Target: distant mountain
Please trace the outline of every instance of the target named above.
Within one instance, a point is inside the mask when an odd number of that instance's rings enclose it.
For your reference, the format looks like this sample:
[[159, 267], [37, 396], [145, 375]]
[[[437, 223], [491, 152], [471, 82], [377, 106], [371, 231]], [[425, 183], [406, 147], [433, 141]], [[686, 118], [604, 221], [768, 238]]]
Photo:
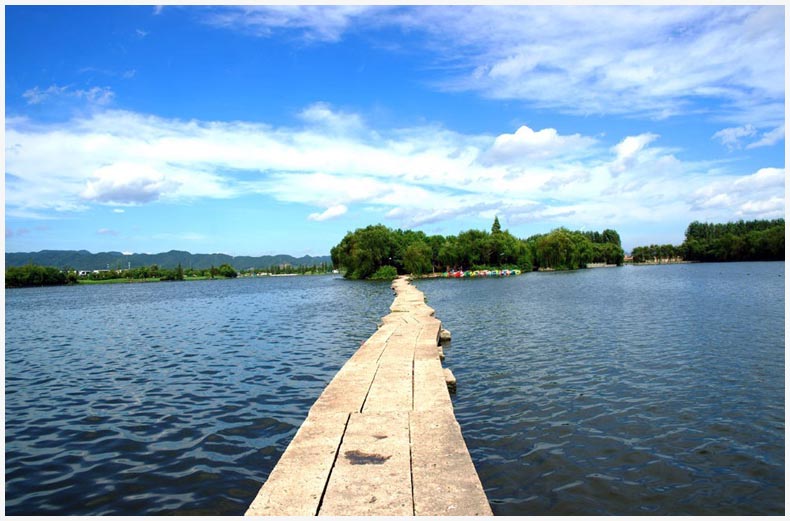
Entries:
[[218, 253], [210, 254], [193, 254], [189, 252], [173, 250], [156, 254], [134, 254], [126, 255], [120, 252], [108, 252], [92, 253], [85, 250], [41, 250], [43, 251], [26, 253], [18, 252], [5, 253], [6, 266], [22, 266], [29, 263], [60, 268], [70, 268], [80, 270], [111, 269], [157, 265], [163, 268], [175, 268], [179, 263], [185, 268], [205, 269], [227, 263], [240, 271], [252, 268], [266, 268], [277, 265], [288, 264], [295, 266], [310, 266], [324, 263], [331, 264], [331, 256], [305, 256], [298, 258], [288, 255], [267, 255], [258, 257], [246, 256], [232, 256]]

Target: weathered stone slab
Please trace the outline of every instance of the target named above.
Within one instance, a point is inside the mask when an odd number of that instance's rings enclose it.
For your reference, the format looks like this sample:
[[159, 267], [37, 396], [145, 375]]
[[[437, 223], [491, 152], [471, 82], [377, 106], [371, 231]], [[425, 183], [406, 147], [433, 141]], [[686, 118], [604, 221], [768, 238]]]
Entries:
[[486, 496], [462, 436], [460, 428], [451, 410], [444, 408], [425, 411], [413, 411], [410, 416], [410, 421], [412, 444], [412, 467], [414, 503], [415, 515], [450, 516], [493, 515]]
[[369, 392], [377, 366], [377, 359], [367, 360], [349, 360], [339, 371], [311, 408], [311, 414], [321, 411], [329, 411], [350, 413], [360, 411]]
[[439, 333], [441, 326], [441, 322], [437, 319], [427, 319], [422, 321], [423, 328], [419, 334], [418, 341], [421, 342], [433, 343], [434, 345], [438, 345]]
[[413, 400], [413, 383], [412, 379], [413, 359], [408, 359], [401, 359], [383, 360], [377, 371], [362, 411], [364, 413], [384, 411], [411, 411]]
[[316, 514], [349, 418], [349, 413], [326, 413], [316, 417], [307, 417], [245, 514], [253, 516], [311, 516]]
[[443, 368], [438, 358], [423, 360], [415, 359], [414, 366], [414, 396], [413, 409], [417, 411], [434, 410], [447, 410], [452, 413], [453, 407], [446, 383], [445, 384]]
[[439, 344], [441, 324], [425, 301], [424, 295], [403, 277], [392, 282], [396, 293], [391, 313], [383, 318], [378, 330], [367, 340], [338, 372], [311, 409], [307, 419], [247, 511], [247, 515], [358, 515], [362, 516], [449, 515], [492, 515], [454, 415], [449, 390], [456, 382], [449, 369], [442, 369]]
[[399, 516], [410, 516], [414, 514], [412, 495], [410, 446], [409, 441], [409, 412], [352, 414], [318, 515]]
[[450, 393], [455, 393], [457, 390], [457, 381], [455, 377], [449, 368], [444, 368], [444, 375], [447, 388]]
[[440, 350], [438, 349], [437, 336], [440, 323], [437, 319], [429, 322], [427, 321], [423, 322], [423, 327], [418, 338], [415, 348], [415, 360], [431, 360], [440, 358]]

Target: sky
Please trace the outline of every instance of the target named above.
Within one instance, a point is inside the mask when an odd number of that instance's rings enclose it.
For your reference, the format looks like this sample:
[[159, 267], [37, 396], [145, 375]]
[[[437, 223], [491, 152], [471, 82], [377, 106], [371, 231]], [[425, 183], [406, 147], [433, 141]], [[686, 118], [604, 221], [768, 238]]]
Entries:
[[562, 226], [574, 230], [617, 229], [626, 251], [647, 244], [681, 243], [691, 221], [720, 222], [784, 217], [785, 206], [785, 6], [759, 6], [327, 6], [5, 6], [5, 251], [60, 249], [154, 253], [176, 249], [195, 253], [325, 255], [350, 231], [373, 224], [445, 235], [472, 229], [489, 230], [495, 216], [515, 236], [524, 238]]

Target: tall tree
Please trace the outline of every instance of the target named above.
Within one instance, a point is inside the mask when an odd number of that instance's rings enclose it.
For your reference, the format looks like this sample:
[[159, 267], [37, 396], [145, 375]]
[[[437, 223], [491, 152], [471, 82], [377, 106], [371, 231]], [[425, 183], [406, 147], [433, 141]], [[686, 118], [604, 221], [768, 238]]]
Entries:
[[498, 221], [498, 216], [495, 216], [491, 231], [492, 234], [496, 234], [501, 233], [501, 228], [499, 220]]

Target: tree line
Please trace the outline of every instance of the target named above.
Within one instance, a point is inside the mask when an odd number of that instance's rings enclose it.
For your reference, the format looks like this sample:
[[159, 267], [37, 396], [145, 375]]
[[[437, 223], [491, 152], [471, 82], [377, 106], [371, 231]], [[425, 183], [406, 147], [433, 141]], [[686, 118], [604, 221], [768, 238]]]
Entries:
[[784, 260], [784, 219], [740, 221], [719, 224], [693, 221], [686, 229], [684, 242], [677, 246], [669, 244], [661, 245], [639, 246], [632, 250], [633, 261], [637, 263], [654, 261], [659, 262], [675, 259], [703, 262], [756, 261], [769, 261]]
[[171, 269], [161, 267], [155, 264], [127, 269], [105, 270], [90, 273], [85, 277], [91, 280], [98, 280], [127, 279], [136, 280], [157, 279], [161, 281], [176, 281], [185, 280], [185, 278], [213, 278], [218, 277], [233, 278], [237, 277], [238, 273], [233, 267], [226, 263], [216, 267], [212, 265], [210, 268], [202, 269], [189, 268], [185, 269], [179, 263], [175, 268]]
[[692, 222], [687, 228], [683, 245], [685, 259], [704, 262], [719, 261], [761, 261], [784, 260], [784, 250], [785, 227], [784, 218], [772, 220], [737, 221], [723, 224]]
[[20, 267], [11, 266], [6, 268], [5, 279], [6, 287], [10, 288], [77, 284], [81, 281], [104, 281], [120, 279], [135, 280], [181, 281], [187, 278], [214, 278], [218, 277], [233, 278], [238, 277], [238, 272], [228, 264], [223, 264], [218, 267], [212, 266], [206, 269], [183, 268], [179, 263], [176, 268], [170, 269], [162, 268], [155, 264], [148, 266], [142, 266], [130, 269], [106, 270], [95, 271], [81, 276], [74, 270], [61, 270], [57, 268], [36, 265], [31, 263]]
[[77, 284], [77, 278], [76, 273], [66, 273], [56, 268], [28, 264], [28, 265], [16, 267], [14, 266], [6, 268], [5, 277], [5, 283], [7, 288], [46, 286], [73, 284]]
[[446, 270], [519, 269], [523, 271], [538, 269], [582, 269], [586, 264], [600, 262], [621, 265], [624, 259], [619, 234], [613, 230], [598, 232], [581, 232], [559, 228], [547, 234], [535, 235], [527, 239], [520, 239], [503, 229], [496, 217], [490, 231], [469, 230], [451, 236], [427, 235], [421, 231], [392, 229], [380, 224], [367, 226], [348, 233], [331, 251], [332, 262], [337, 267], [345, 269], [345, 276], [352, 279], [391, 278], [398, 274], [411, 273], [417, 275]]
[[292, 274], [302, 275], [309, 274], [315, 274], [328, 273], [333, 270], [333, 266], [330, 263], [324, 262], [311, 265], [304, 264], [296, 265], [286, 264], [276, 265], [272, 265], [265, 269], [261, 268], [259, 269], [247, 270], [254, 272], [265, 272], [273, 275]]

